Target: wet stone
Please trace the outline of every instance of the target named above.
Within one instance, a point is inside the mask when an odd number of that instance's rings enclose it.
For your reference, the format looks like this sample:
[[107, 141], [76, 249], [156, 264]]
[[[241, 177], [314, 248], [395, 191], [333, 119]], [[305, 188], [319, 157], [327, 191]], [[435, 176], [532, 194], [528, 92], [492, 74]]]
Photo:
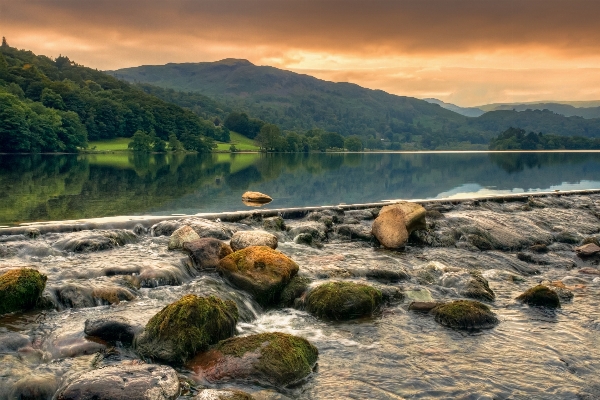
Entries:
[[171, 250], [181, 249], [184, 243], [194, 241], [201, 238], [199, 236], [189, 225], [184, 225], [176, 230], [172, 233], [169, 240], [168, 249]]
[[232, 236], [231, 240], [230, 245], [233, 251], [237, 251], [251, 246], [266, 246], [276, 250], [278, 244], [278, 240], [276, 236], [270, 233], [263, 231], [238, 231]]
[[371, 286], [359, 283], [338, 281], [321, 284], [309, 292], [305, 302], [307, 311], [320, 318], [335, 320], [346, 320], [370, 316], [378, 309], [382, 302], [383, 296], [381, 291]]
[[275, 216], [277, 217], [271, 217], [263, 219], [263, 228], [267, 230], [278, 231], [282, 231], [286, 230], [286, 227], [285, 222], [283, 218], [279, 216]]
[[538, 285], [534, 287], [529, 289], [515, 299], [531, 306], [545, 307], [550, 308], [560, 308], [560, 300], [556, 292], [548, 287], [543, 285]]
[[575, 248], [575, 251], [579, 257], [590, 257], [596, 255], [600, 255], [600, 246], [594, 243], [589, 243], [582, 246]]
[[409, 304], [408, 310], [418, 312], [422, 312], [427, 313], [434, 309], [436, 307], [442, 304], [443, 303], [435, 302], [424, 302], [414, 301]]
[[238, 390], [220, 389], [203, 389], [192, 399], [197, 400], [255, 400], [255, 398], [249, 394]]
[[217, 268], [220, 260], [233, 252], [230, 246], [220, 240], [212, 238], [202, 238], [195, 241], [185, 243], [183, 249], [189, 256], [193, 263], [195, 268], [201, 271], [204, 270], [212, 270]]
[[434, 308], [431, 312], [434, 314], [436, 322], [440, 323], [441, 325], [455, 329], [466, 330], [471, 330], [488, 329], [493, 327], [499, 323], [499, 321], [489, 307], [476, 301], [468, 300], [458, 300], [442, 304]]
[[69, 252], [81, 253], [108, 250], [130, 243], [135, 243], [138, 239], [137, 235], [133, 231], [125, 230], [98, 230], [94, 231], [86, 231], [69, 234], [64, 238], [54, 243], [53, 246], [58, 249]]
[[52, 399], [58, 388], [59, 384], [57, 379], [53, 374], [47, 373], [36, 373], [35, 375], [22, 378], [14, 384], [10, 392], [10, 399], [29, 400], [45, 400]]
[[84, 331], [86, 335], [95, 337], [111, 343], [114, 343], [118, 341], [124, 344], [131, 344], [136, 333], [142, 330], [142, 328], [132, 326], [126, 318], [114, 316], [116, 317], [110, 317], [91, 320], [89, 319], [85, 321], [85, 326]]

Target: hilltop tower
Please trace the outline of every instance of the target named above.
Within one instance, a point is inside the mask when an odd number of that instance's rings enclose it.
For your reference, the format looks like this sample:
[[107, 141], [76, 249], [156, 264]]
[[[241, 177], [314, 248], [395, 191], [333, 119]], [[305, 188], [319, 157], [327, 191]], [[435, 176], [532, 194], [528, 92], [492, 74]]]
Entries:
[[3, 36], [2, 38], [2, 42], [1, 47], [4, 48], [9, 47], [9, 45], [8, 45], [5, 37]]

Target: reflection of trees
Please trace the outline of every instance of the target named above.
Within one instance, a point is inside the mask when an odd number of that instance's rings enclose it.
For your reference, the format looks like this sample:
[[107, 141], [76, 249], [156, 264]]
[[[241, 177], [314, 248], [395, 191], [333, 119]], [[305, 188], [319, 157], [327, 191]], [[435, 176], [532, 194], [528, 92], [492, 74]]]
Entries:
[[576, 164], [598, 159], [598, 155], [593, 153], [563, 153], [558, 152], [554, 153], [489, 153], [490, 160], [508, 173], [520, 172], [526, 169], [539, 168], [550, 165], [571, 164]]

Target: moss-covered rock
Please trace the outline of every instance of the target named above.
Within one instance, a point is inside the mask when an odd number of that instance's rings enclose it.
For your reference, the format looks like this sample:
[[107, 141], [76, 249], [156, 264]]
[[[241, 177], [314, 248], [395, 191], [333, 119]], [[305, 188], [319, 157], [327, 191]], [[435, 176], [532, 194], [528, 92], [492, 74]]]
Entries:
[[0, 276], [0, 315], [7, 313], [18, 311], [23, 311], [34, 307], [38, 301], [46, 285], [47, 277], [41, 274], [36, 270], [28, 268], [23, 268], [9, 271]]
[[301, 296], [307, 291], [311, 281], [309, 278], [301, 276], [295, 275], [285, 287], [281, 293], [280, 298], [280, 304], [284, 307], [289, 307], [294, 305], [294, 301]]
[[274, 305], [279, 302], [281, 292], [291, 279], [297, 274], [299, 267], [295, 262], [280, 252], [265, 246], [251, 246], [235, 252], [220, 260], [217, 270], [236, 286], [252, 294], [259, 303], [264, 306]]
[[241, 337], [235, 337], [218, 343], [215, 348], [195, 358], [188, 366], [205, 379], [211, 382], [216, 382], [230, 379], [245, 381], [251, 381], [280, 387], [289, 385], [299, 381], [310, 374], [317, 360], [318, 354], [318, 349], [304, 338], [277, 332], [273, 332]]
[[465, 300], [458, 300], [436, 306], [431, 312], [435, 315], [435, 320], [442, 325], [455, 329], [471, 330], [486, 329], [492, 328], [499, 323], [499, 321], [489, 307], [477, 301]]
[[311, 313], [321, 318], [336, 320], [346, 320], [368, 316], [370, 316], [381, 304], [383, 298], [381, 291], [368, 285], [352, 282], [330, 282], [318, 286], [309, 292], [306, 299], [306, 309]]
[[476, 272], [471, 273], [472, 278], [466, 285], [464, 289], [461, 293], [462, 296], [479, 300], [493, 301], [495, 298], [495, 294], [489, 286], [488, 282], [480, 273]]
[[558, 294], [553, 290], [543, 285], [538, 285], [534, 287], [529, 289], [515, 299], [532, 306], [536, 306], [552, 308], [560, 308], [560, 302]]
[[144, 357], [171, 362], [183, 362], [200, 351], [206, 350], [209, 346], [232, 336], [235, 332], [235, 328], [238, 318], [238, 312], [236, 304], [229, 300], [223, 301], [215, 296], [201, 297], [194, 295], [186, 295], [176, 302], [165, 307], [148, 322], [143, 333], [136, 341], [136, 350]]

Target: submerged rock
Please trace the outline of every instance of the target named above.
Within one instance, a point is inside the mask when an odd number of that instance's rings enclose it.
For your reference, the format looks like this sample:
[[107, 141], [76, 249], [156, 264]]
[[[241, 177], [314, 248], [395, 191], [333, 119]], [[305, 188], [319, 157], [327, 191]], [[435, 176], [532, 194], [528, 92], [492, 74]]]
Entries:
[[192, 399], [197, 400], [255, 400], [255, 398], [248, 393], [237, 390], [229, 389], [203, 389]]
[[170, 237], [168, 245], [169, 250], [181, 249], [186, 242], [191, 242], [201, 238], [189, 225], [184, 225], [173, 232]]
[[310, 291], [306, 298], [306, 310], [318, 317], [335, 320], [346, 320], [370, 316], [381, 304], [383, 299], [381, 291], [368, 285], [352, 282], [330, 282], [318, 286]]
[[68, 380], [66, 384], [57, 392], [56, 400], [149, 400], [174, 400], [179, 396], [180, 386], [177, 374], [171, 367], [151, 364], [120, 364], [110, 366], [86, 372]]
[[136, 242], [139, 238], [133, 231], [121, 229], [119, 230], [99, 230], [78, 232], [69, 234], [64, 238], [54, 243], [54, 247], [63, 251], [80, 253], [85, 252], [90, 252], [113, 249], [113, 248]]
[[86, 335], [96, 337], [107, 342], [114, 343], [118, 341], [124, 344], [131, 344], [136, 333], [139, 329], [133, 326], [124, 317], [106, 317], [108, 318], [103, 318], [91, 320], [89, 319], [85, 321], [85, 325], [84, 332]]
[[247, 202], [256, 203], [268, 203], [272, 201], [273, 199], [269, 196], [265, 194], [258, 192], [246, 191], [242, 196], [242, 200]]
[[460, 293], [462, 296], [479, 300], [493, 301], [496, 297], [494, 292], [489, 286], [488, 281], [479, 274], [480, 273], [475, 273], [471, 273], [472, 279], [469, 280], [466, 286]]
[[264, 246], [251, 246], [231, 254], [221, 260], [218, 267], [218, 271], [236, 286], [252, 294], [261, 305], [266, 306], [277, 304], [279, 300], [281, 292], [291, 279], [297, 274], [299, 267], [295, 262], [280, 252]]
[[18, 311], [24, 311], [33, 308], [38, 301], [45, 287], [47, 279], [45, 275], [40, 274], [37, 270], [28, 268], [21, 268], [8, 271], [0, 276], [0, 315], [7, 313]]
[[444, 303], [436, 302], [424, 302], [414, 301], [409, 304], [408, 310], [427, 313], [429, 312], [438, 306], [439, 306]]
[[235, 337], [218, 343], [215, 348], [197, 357], [187, 365], [197, 374], [210, 382], [217, 382], [230, 380], [258, 382], [259, 384], [283, 387], [298, 382], [310, 374], [317, 361], [318, 355], [318, 349], [304, 338], [277, 332], [273, 332], [241, 337]]
[[233, 335], [238, 318], [238, 312], [236, 304], [229, 300], [223, 301], [215, 296], [205, 297], [199, 297], [195, 295], [186, 295], [179, 300], [165, 307], [148, 322], [143, 333], [136, 339], [135, 348], [144, 357], [176, 363], [183, 362], [200, 351], [206, 350], [209, 346]]
[[435, 320], [442, 325], [455, 329], [469, 330], [488, 329], [493, 327], [499, 323], [499, 321], [489, 307], [479, 302], [470, 300], [458, 300], [436, 306], [431, 312], [435, 315]]
[[188, 254], [194, 265], [198, 270], [217, 269], [220, 260], [233, 252], [230, 246], [220, 240], [212, 238], [201, 238], [194, 241], [184, 243], [183, 250]]
[[263, 231], [238, 231], [232, 236], [231, 240], [230, 245], [233, 251], [241, 250], [247, 247], [254, 246], [266, 246], [276, 250], [278, 244], [278, 240], [276, 236], [270, 233]]
[[536, 306], [552, 308], [560, 308], [560, 301], [558, 295], [555, 291], [544, 285], [538, 285], [534, 287], [529, 289], [522, 294], [517, 297], [516, 299], [524, 303], [532, 306]]
[[277, 217], [273, 217], [265, 218], [263, 221], [263, 228], [269, 230], [278, 231], [282, 231], [286, 230], [286, 227], [285, 222], [283, 218], [279, 216], [275, 216]]
[[285, 287], [281, 293], [280, 297], [282, 306], [287, 307], [293, 306], [296, 299], [300, 297], [307, 291], [311, 281], [309, 278], [297, 275], [295, 275]]
[[589, 243], [579, 247], [575, 247], [575, 251], [579, 257], [590, 257], [596, 255], [600, 255], [600, 246], [594, 243]]
[[422, 206], [416, 203], [404, 202], [383, 207], [374, 222], [372, 228], [372, 233], [383, 246], [387, 248], [394, 249], [403, 248], [410, 234], [415, 230], [422, 229], [426, 227], [425, 221], [426, 211]]

